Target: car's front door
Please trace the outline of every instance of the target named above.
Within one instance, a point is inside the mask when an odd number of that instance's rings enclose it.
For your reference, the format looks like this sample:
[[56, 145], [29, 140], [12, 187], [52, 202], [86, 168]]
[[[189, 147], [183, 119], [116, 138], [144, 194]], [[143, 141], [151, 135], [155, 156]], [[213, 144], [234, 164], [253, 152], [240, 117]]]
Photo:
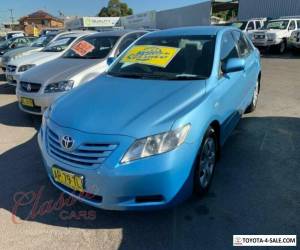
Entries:
[[220, 62], [220, 71], [219, 76], [218, 85], [215, 90], [215, 98], [216, 96], [215, 108], [216, 108], [222, 123], [221, 130], [221, 138], [223, 143], [235, 127], [239, 120], [241, 115], [239, 108], [242, 99], [243, 85], [243, 71], [239, 71], [230, 73], [226, 73], [222, 72], [222, 65], [226, 64], [229, 59], [239, 58], [239, 54], [236, 43], [233, 36], [232, 32], [227, 31], [223, 36], [221, 45]]
[[257, 57], [253, 51], [253, 49], [247, 40], [247, 39], [243, 33], [239, 31], [233, 31], [233, 35], [239, 52], [239, 57], [245, 60], [245, 68], [243, 71], [241, 85], [240, 83], [241, 91], [241, 101], [238, 107], [241, 111], [242, 110], [246, 109], [249, 104], [250, 103], [249, 98], [251, 99], [256, 84], [257, 76], [257, 69], [258, 65], [257, 64], [258, 62]]

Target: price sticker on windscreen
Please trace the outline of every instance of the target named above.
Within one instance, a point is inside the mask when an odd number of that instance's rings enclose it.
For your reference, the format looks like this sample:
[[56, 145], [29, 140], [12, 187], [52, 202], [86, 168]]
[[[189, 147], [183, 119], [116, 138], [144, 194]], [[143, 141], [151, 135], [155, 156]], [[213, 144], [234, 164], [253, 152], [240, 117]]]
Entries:
[[121, 62], [126, 63], [136, 63], [166, 68], [168, 65], [170, 63], [180, 50], [180, 48], [168, 47], [164, 46], [142, 45], [138, 45], [140, 46], [135, 46], [130, 49], [125, 55], [121, 61]]
[[96, 48], [93, 45], [83, 40], [77, 43], [71, 48], [74, 52], [82, 57], [93, 51]]

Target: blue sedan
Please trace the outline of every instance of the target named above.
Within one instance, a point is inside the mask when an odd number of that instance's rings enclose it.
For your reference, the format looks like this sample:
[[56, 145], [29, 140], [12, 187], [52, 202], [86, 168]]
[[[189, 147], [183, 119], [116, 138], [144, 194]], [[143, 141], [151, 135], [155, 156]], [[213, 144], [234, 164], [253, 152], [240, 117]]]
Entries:
[[133, 44], [116, 59], [110, 58], [112, 64], [106, 73], [87, 84], [71, 91], [59, 99], [45, 112], [38, 139], [48, 176], [54, 185], [64, 192], [90, 205], [100, 208], [114, 210], [141, 210], [163, 208], [175, 205], [189, 197], [193, 192], [201, 196], [207, 192], [210, 186], [222, 146], [244, 113], [255, 111], [260, 89], [261, 72], [260, 55], [251, 42], [240, 30], [230, 27], [189, 27], [153, 32], [142, 37]]

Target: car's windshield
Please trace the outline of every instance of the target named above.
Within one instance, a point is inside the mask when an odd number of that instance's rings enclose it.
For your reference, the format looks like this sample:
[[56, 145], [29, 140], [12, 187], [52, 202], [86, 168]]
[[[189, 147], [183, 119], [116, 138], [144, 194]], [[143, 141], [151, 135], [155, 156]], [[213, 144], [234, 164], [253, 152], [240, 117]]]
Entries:
[[63, 37], [59, 39], [52, 42], [45, 47], [42, 51], [45, 52], [61, 52], [65, 50], [76, 38], [77, 37]]
[[245, 30], [246, 26], [247, 26], [247, 22], [246, 21], [242, 22], [243, 21], [239, 22], [233, 22], [232, 25], [233, 26], [241, 30]]
[[108, 56], [109, 52], [110, 52], [118, 40], [119, 38], [118, 36], [102, 37], [93, 36], [91, 37], [87, 37], [77, 42], [67, 51], [66, 52], [63, 57], [66, 58], [87, 59], [103, 59]]
[[289, 23], [289, 21], [287, 20], [281, 20], [279, 21], [270, 21], [265, 24], [264, 29], [269, 30], [273, 29], [277, 29], [282, 30], [287, 29], [287, 27]]
[[49, 44], [49, 43], [54, 37], [54, 35], [45, 35], [47, 36], [42, 36], [36, 40], [31, 44], [31, 47], [44, 47]]
[[109, 70], [107, 74], [120, 77], [151, 79], [180, 80], [187, 80], [206, 79], [211, 75], [215, 46], [215, 36], [195, 35], [183, 35], [181, 36], [151, 37], [145, 37], [140, 40], [132, 47], [123, 54], [113, 66]]

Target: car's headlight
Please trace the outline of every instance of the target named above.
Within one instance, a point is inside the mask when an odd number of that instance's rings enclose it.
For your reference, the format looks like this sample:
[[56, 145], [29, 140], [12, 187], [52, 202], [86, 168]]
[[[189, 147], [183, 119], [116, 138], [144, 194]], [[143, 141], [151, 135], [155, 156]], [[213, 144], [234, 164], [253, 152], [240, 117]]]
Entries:
[[46, 86], [45, 91], [43, 92], [47, 93], [62, 92], [70, 90], [73, 88], [74, 82], [73, 80], [67, 80], [65, 81], [61, 81], [56, 83], [52, 83]]
[[18, 72], [24, 72], [35, 66], [34, 64], [29, 64], [27, 65], [23, 65], [19, 67]]
[[130, 162], [135, 160], [160, 154], [173, 150], [182, 144], [185, 140], [187, 136], [191, 126], [192, 125], [188, 124], [184, 126], [175, 130], [160, 134], [151, 136], [141, 139], [135, 141], [133, 145], [132, 145], [124, 156], [121, 161], [122, 164]]

